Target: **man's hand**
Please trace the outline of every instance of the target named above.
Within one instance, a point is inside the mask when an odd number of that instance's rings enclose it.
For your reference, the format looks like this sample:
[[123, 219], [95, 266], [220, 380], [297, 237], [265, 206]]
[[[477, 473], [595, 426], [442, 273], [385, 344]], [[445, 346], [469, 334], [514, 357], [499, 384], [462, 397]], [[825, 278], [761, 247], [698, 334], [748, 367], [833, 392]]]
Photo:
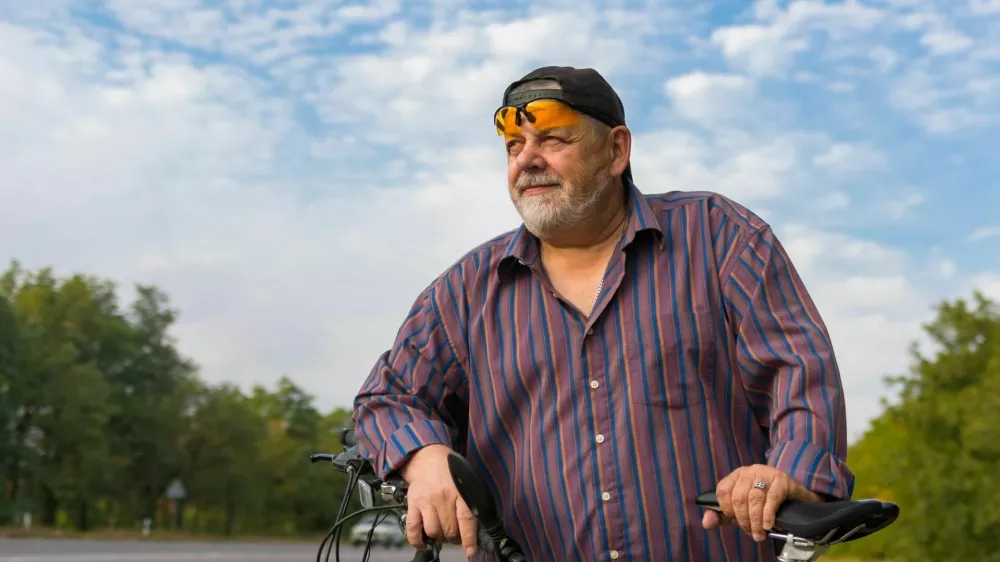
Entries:
[[416, 452], [399, 472], [408, 485], [408, 508], [405, 527], [408, 541], [412, 546], [422, 549], [426, 547], [423, 538], [424, 533], [431, 539], [463, 545], [469, 558], [475, 553], [477, 545], [477, 521], [459, 494], [451, 477], [446, 457], [451, 449], [443, 445], [436, 444], [425, 447]]
[[[722, 525], [735, 523], [759, 542], [767, 539], [767, 532], [773, 527], [777, 508], [787, 499], [805, 502], [821, 502], [822, 498], [792, 479], [790, 475], [773, 467], [760, 464], [737, 469], [719, 482], [716, 491], [717, 498], [723, 514], [708, 509], [703, 518], [703, 528], [714, 529]], [[765, 483], [763, 490], [753, 486], [757, 481]]]

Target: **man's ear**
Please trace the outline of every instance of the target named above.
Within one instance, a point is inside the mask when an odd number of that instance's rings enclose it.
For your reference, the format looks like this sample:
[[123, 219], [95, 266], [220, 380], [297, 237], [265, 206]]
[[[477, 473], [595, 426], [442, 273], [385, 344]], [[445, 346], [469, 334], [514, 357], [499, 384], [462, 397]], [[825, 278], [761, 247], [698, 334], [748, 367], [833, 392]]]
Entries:
[[612, 128], [609, 132], [608, 139], [612, 153], [611, 171], [614, 176], [619, 176], [623, 174], [630, 160], [631, 144], [631, 132], [626, 126], [623, 125]]

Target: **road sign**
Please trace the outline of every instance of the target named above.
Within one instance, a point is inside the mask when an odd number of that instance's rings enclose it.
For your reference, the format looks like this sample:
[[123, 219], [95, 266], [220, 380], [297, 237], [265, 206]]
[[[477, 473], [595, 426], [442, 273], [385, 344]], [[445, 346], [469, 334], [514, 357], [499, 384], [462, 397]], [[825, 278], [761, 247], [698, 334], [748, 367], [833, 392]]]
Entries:
[[169, 486], [165, 493], [167, 498], [173, 500], [183, 500], [186, 496], [186, 491], [179, 479], [174, 479]]

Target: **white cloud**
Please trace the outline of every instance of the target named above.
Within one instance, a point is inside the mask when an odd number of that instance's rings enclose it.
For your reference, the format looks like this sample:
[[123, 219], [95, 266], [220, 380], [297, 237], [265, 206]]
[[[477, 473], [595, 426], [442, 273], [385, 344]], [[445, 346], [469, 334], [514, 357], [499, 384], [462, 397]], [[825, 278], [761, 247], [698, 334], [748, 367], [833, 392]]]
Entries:
[[633, 169], [637, 175], [636, 181], [641, 188], [654, 191], [668, 189], [717, 191], [742, 202], [759, 204], [770, 199], [800, 188], [798, 180], [803, 179], [802, 163], [807, 154], [824, 141], [805, 134], [786, 133], [770, 136], [765, 134], [751, 135], [736, 130], [722, 129], [703, 136], [687, 131], [670, 129], [647, 134], [637, 135], [633, 142]]
[[[973, 33], [963, 20], [961, 10], [943, 11], [922, 0], [888, 2], [876, 7], [858, 1], [830, 2], [815, 0], [794, 0], [783, 9], [777, 2], [756, 0], [753, 21], [717, 28], [710, 33], [711, 41], [731, 66], [756, 76], [771, 78], [801, 75], [800, 61], [822, 61], [812, 79], [824, 82], [833, 92], [853, 92], [858, 88], [859, 64], [867, 62], [883, 73], [885, 82], [874, 81], [871, 76], [863, 76], [870, 86], [886, 93], [889, 103], [927, 131], [937, 134], [948, 134], [970, 128], [995, 124], [1000, 113], [1000, 80], [995, 71], [995, 62], [1000, 56], [996, 41], [996, 30]], [[994, 4], [985, 0], [970, 0], [969, 8], [975, 15], [984, 16], [993, 12]], [[923, 57], [908, 57], [906, 65], [899, 63], [910, 40], [927, 52]]]
[[973, 44], [972, 40], [967, 36], [953, 31], [941, 30], [927, 32], [921, 38], [920, 42], [929, 49], [932, 54], [953, 54], [962, 52], [968, 50]]
[[823, 196], [817, 201], [817, 205], [820, 210], [827, 211], [838, 211], [847, 209], [850, 205], [850, 197], [842, 191], [833, 191]]
[[990, 299], [1000, 302], [1000, 272], [984, 272], [973, 277], [971, 281], [971, 286], [980, 291]]
[[940, 274], [944, 277], [953, 277], [957, 271], [957, 267], [954, 261], [947, 259], [939, 261], [939, 270]]
[[901, 196], [887, 203], [887, 214], [891, 219], [898, 220], [904, 217], [908, 211], [922, 204], [926, 201], [926, 196], [920, 193], [911, 193]]
[[841, 142], [832, 145], [824, 153], [816, 155], [813, 159], [814, 164], [822, 168], [842, 172], [857, 172], [883, 169], [886, 165], [886, 160], [883, 154], [875, 147], [869, 144], [861, 145], [855, 145]]
[[711, 38], [713, 42], [720, 47], [724, 55], [737, 66], [754, 75], [766, 75], [779, 73], [787, 68], [796, 53], [806, 50], [809, 45], [805, 39], [786, 36], [786, 32], [777, 26], [771, 27], [750, 24], [752, 25], [736, 25], [718, 29], [713, 32]]
[[859, 33], [872, 29], [883, 20], [883, 12], [854, 0], [833, 4], [815, 0], [797, 0], [790, 3], [786, 10], [782, 11], [775, 2], [758, 3], [757, 19], [763, 23], [733, 25], [714, 30], [711, 36], [712, 42], [719, 47], [730, 63], [755, 75], [775, 75], [784, 73], [797, 55], [809, 49], [811, 45], [809, 33], [815, 30], [821, 30], [830, 37], [843, 41]]
[[747, 77], [733, 74], [718, 74], [696, 71], [669, 79], [665, 85], [665, 89], [676, 111], [683, 117], [697, 121], [714, 122], [731, 117], [743, 115], [747, 111], [755, 89], [753, 81]]
[[869, 51], [868, 56], [877, 66], [881, 72], [886, 72], [894, 68], [900, 60], [899, 55], [889, 48], [884, 46], [874, 46]]
[[1000, 14], [1000, 0], [969, 0], [968, 4], [971, 12], [976, 15], [984, 16], [985, 15]]
[[1000, 225], [996, 226], [986, 226], [975, 229], [969, 236], [968, 239], [971, 242], [979, 242], [995, 238], [1000, 238]]

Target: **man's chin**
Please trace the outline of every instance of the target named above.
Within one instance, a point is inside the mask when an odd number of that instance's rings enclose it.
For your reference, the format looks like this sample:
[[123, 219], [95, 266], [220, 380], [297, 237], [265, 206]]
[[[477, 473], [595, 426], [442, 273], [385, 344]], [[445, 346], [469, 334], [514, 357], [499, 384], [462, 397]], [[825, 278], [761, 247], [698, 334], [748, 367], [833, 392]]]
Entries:
[[521, 205], [518, 209], [519, 214], [528, 230], [537, 235], [542, 232], [546, 232], [558, 226], [561, 222], [559, 214], [552, 209], [525, 208]]

